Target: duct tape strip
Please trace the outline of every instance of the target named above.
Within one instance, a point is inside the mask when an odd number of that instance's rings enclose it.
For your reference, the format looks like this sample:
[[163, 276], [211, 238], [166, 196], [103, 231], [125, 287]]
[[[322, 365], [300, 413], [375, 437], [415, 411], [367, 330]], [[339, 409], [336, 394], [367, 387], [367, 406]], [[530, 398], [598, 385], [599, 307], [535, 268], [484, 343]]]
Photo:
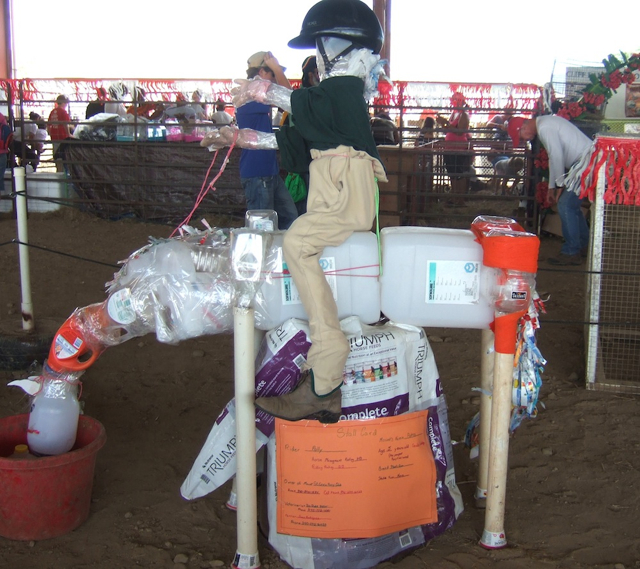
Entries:
[[483, 248], [483, 264], [490, 267], [515, 270], [523, 272], [535, 274], [537, 271], [537, 264], [540, 242], [537, 236], [530, 234], [523, 234], [523, 237], [503, 236], [487, 236], [480, 239], [480, 243]]
[[518, 323], [527, 311], [524, 310], [516, 312], [497, 316], [491, 326], [491, 328], [495, 335], [495, 352], [503, 354], [515, 354]]
[[526, 232], [523, 227], [510, 218], [493, 218], [480, 216], [472, 223], [471, 228], [483, 250], [483, 265], [490, 267], [514, 270], [535, 274], [537, 270], [537, 263], [540, 241], [536, 235]]

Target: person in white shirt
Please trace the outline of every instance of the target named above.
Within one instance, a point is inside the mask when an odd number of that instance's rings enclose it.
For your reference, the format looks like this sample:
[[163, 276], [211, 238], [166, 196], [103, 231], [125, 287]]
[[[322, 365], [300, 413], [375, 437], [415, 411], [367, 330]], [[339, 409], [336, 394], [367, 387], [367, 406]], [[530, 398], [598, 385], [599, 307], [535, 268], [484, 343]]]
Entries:
[[202, 92], [197, 88], [192, 94], [191, 101], [192, 101], [190, 105], [194, 111], [196, 120], [207, 120], [207, 115], [206, 106], [202, 106]]
[[[40, 155], [43, 149], [43, 141], [47, 139], [47, 134], [46, 130], [40, 129], [35, 122], [28, 122], [26, 121], [21, 124], [16, 124], [16, 128], [13, 134], [12, 151], [15, 158], [20, 166], [31, 167], [31, 171], [35, 171], [40, 161]], [[40, 117], [35, 113], [31, 113], [31, 116]]]
[[115, 83], [108, 88], [109, 100], [105, 102], [104, 108], [104, 112], [110, 114], [117, 114], [122, 117], [126, 117], [128, 111], [122, 101], [128, 92], [128, 90], [123, 83]]
[[232, 115], [225, 111], [225, 103], [220, 99], [218, 99], [215, 104], [216, 111], [211, 115], [211, 120], [214, 124], [219, 125], [228, 125], [233, 123], [233, 119]]
[[553, 265], [581, 265], [586, 254], [589, 238], [589, 229], [581, 209], [580, 187], [565, 187], [566, 174], [575, 179], [576, 169], [582, 167], [582, 159], [592, 148], [592, 140], [573, 124], [564, 118], [553, 115], [544, 115], [533, 119], [526, 119], [522, 117], [514, 117], [509, 120], [508, 133], [512, 139], [514, 148], [518, 147], [521, 140], [530, 141], [538, 136], [549, 157], [549, 200], [551, 204], [557, 203], [561, 222], [564, 241], [559, 255], [549, 258], [548, 262]]

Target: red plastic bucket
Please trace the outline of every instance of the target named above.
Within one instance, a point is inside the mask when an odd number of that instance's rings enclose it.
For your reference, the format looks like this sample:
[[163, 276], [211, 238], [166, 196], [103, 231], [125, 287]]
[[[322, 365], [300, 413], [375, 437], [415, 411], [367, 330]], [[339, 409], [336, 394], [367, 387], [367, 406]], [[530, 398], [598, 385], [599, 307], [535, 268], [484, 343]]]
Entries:
[[0, 536], [16, 540], [42, 540], [66, 534], [79, 526], [88, 518], [90, 507], [96, 457], [98, 450], [106, 443], [106, 434], [103, 425], [95, 419], [80, 415], [76, 442], [72, 450], [61, 455], [31, 459], [12, 459], [6, 457], [12, 454], [16, 444], [27, 444], [28, 414], [0, 418]]

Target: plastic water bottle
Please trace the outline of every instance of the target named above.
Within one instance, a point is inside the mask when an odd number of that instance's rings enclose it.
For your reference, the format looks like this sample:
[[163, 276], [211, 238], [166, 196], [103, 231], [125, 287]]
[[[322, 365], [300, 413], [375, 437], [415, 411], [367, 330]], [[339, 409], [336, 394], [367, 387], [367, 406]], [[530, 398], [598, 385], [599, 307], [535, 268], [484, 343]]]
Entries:
[[28, 421], [27, 442], [31, 451], [37, 455], [58, 455], [69, 451], [75, 443], [79, 417], [80, 407], [77, 397], [78, 380], [73, 374], [58, 373], [54, 371], [45, 363], [42, 375], [43, 382], [41, 391], [34, 396]]

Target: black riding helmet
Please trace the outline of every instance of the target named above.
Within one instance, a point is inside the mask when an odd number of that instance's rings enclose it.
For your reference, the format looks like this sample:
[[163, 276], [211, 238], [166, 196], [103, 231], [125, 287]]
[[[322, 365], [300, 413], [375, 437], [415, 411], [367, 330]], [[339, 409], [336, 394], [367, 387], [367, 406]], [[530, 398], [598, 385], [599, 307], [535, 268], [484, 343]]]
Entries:
[[360, 0], [322, 0], [309, 9], [303, 21], [300, 34], [288, 42], [288, 46], [292, 48], [316, 48], [316, 39], [322, 37], [336, 37], [345, 39], [370, 50], [375, 54], [379, 53], [383, 45], [384, 35], [382, 28], [374, 12]]

